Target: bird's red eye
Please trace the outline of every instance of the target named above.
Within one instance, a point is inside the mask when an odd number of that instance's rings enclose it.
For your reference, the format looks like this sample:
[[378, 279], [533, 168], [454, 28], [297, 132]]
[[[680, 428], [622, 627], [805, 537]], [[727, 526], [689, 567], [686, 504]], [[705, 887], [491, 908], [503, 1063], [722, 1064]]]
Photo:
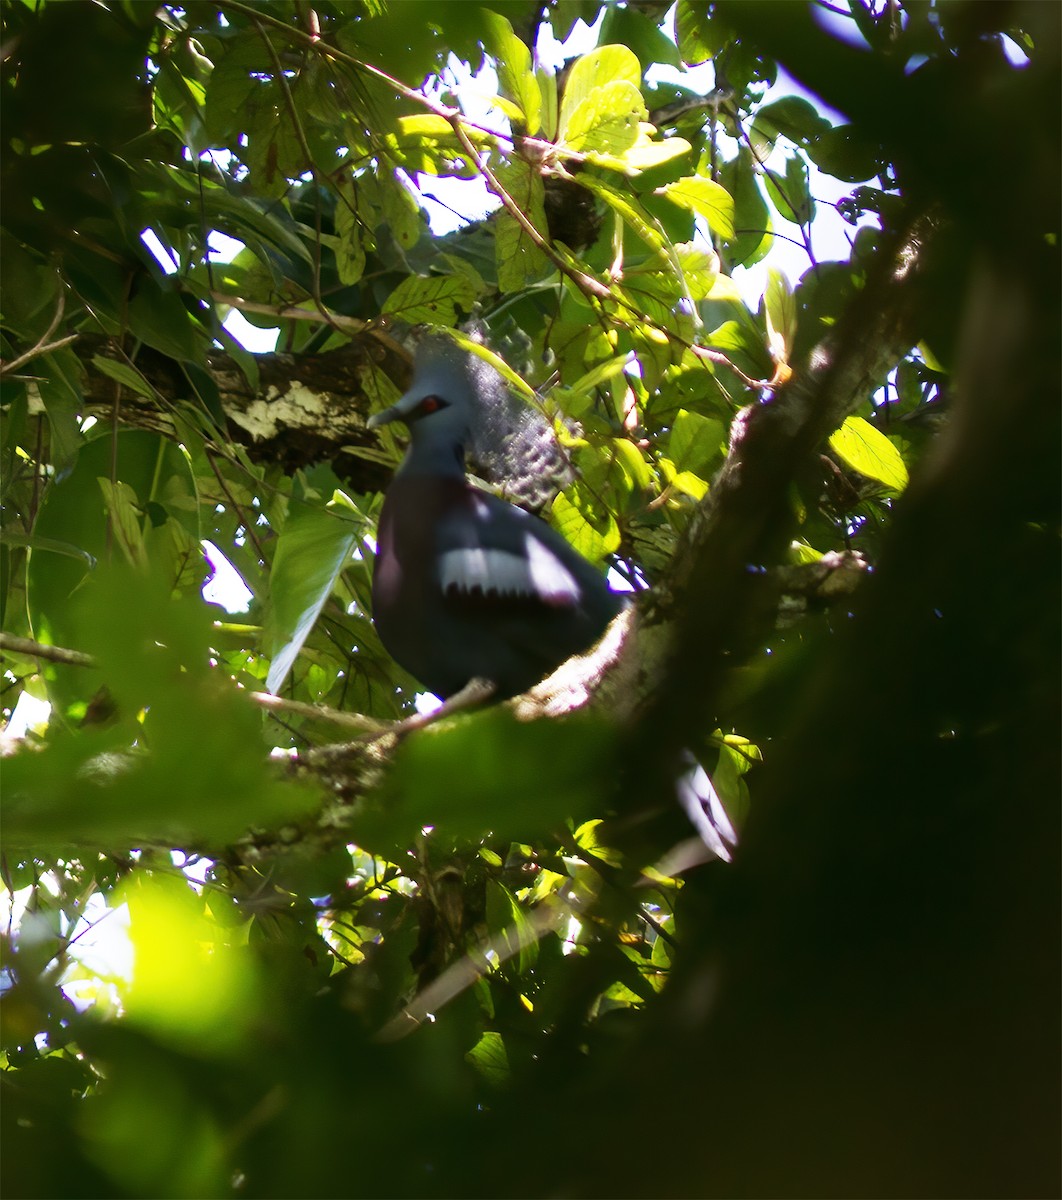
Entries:
[[445, 406], [445, 402], [439, 397], [435, 395], [428, 395], [420, 403], [419, 407], [421, 415], [427, 415], [436, 412]]

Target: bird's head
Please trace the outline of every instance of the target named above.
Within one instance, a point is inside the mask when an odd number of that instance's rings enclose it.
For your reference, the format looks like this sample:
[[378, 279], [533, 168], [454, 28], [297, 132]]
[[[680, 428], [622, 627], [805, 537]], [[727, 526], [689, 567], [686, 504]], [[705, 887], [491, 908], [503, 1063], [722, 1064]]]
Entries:
[[430, 338], [421, 343], [416, 352], [413, 377], [410, 387], [394, 405], [370, 417], [367, 428], [372, 429], [398, 420], [408, 426], [414, 446], [426, 444], [450, 448], [459, 447], [462, 453], [469, 440], [473, 423], [477, 415], [477, 360], [446, 339]]

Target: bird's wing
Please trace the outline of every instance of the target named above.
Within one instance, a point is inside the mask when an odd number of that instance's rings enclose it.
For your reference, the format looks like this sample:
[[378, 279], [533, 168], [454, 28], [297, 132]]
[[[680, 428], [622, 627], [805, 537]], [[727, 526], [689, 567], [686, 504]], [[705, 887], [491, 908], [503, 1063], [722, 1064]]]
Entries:
[[584, 589], [566, 561], [565, 546], [558, 546], [549, 528], [523, 511], [487, 495], [469, 491], [466, 502], [451, 509], [438, 523], [438, 578], [444, 594], [460, 596], [480, 595], [538, 601], [555, 608], [578, 605]]

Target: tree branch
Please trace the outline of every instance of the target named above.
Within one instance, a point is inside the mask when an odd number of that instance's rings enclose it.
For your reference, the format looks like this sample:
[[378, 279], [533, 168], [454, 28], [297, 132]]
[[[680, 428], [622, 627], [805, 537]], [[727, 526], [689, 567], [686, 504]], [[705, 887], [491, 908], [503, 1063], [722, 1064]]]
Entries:
[[97, 665], [93, 656], [79, 651], [44, 644], [22, 637], [0, 632], [0, 651], [7, 651], [13, 654], [36, 658], [63, 665], [89, 667]]

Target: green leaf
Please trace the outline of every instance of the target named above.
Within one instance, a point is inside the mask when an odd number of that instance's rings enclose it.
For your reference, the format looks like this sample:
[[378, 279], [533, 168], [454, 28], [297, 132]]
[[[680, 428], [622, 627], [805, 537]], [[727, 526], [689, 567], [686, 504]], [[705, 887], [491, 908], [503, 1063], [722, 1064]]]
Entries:
[[848, 182], [863, 182], [875, 178], [881, 170], [882, 152], [862, 135], [854, 125], [843, 125], [826, 129], [807, 148], [807, 153], [821, 170], [841, 180]]
[[91, 360], [93, 366], [99, 373], [120, 383], [136, 393], [150, 399], [155, 397], [155, 391], [142, 374], [131, 365], [117, 360], [100, 355], [94, 355]]
[[767, 204], [758, 185], [751, 152], [743, 146], [737, 157], [724, 165], [721, 175], [723, 184], [733, 198], [735, 235], [728, 247], [732, 266], [750, 266], [761, 260], [770, 250], [773, 243], [773, 228]]
[[616, 551], [620, 543], [620, 532], [616, 521], [612, 514], [602, 510], [601, 505], [579, 482], [556, 496], [550, 510], [551, 523], [583, 556], [593, 561], [599, 561], [607, 555]]
[[138, 510], [136, 492], [128, 485], [120, 481], [114, 482], [104, 477], [97, 480], [103, 495], [105, 507], [116, 544], [132, 566], [143, 567], [146, 563], [146, 553], [141, 527], [142, 513]]
[[877, 480], [896, 492], [904, 490], [908, 481], [907, 468], [899, 451], [888, 438], [869, 422], [857, 416], [849, 416], [838, 431], [829, 438], [830, 448], [849, 466], [868, 478]]
[[[387, 855], [409, 844], [427, 824], [436, 826], [436, 836], [455, 842], [469, 837], [480, 843], [486, 830], [497, 840], [528, 841], [547, 833], [567, 818], [583, 820], [600, 810], [610, 762], [616, 748], [614, 731], [600, 719], [583, 715], [552, 721], [519, 722], [508, 709], [495, 707], [427, 728], [404, 742], [397, 753], [378, 806], [354, 815], [350, 830], [358, 845]], [[542, 763], [550, 763], [548, 780], [543, 774]]]
[[476, 299], [475, 290], [467, 275], [411, 276], [403, 280], [382, 305], [382, 313], [395, 316], [410, 324], [425, 323], [454, 326], [458, 320], [458, 308], [469, 313]]
[[358, 527], [340, 514], [334, 501], [323, 507], [306, 503], [293, 503], [289, 516], [279, 537], [270, 575], [270, 609], [265, 625], [265, 649], [271, 660], [266, 682], [268, 690], [276, 693], [285, 679], [325, 604], [331, 595], [340, 572], [349, 561], [358, 539]]
[[[99, 669], [82, 671], [96, 688], [104, 680], [115, 702], [116, 724], [107, 728], [88, 726], [51, 740], [39, 753], [29, 752], [4, 760], [4, 846], [33, 848], [105, 847], [112, 853], [134, 846], [226, 843], [236, 838], [250, 825], [265, 826], [297, 818], [317, 802], [313, 791], [272, 772], [263, 743], [261, 714], [225, 676], [211, 667], [211, 611], [197, 592], [175, 598], [169, 580], [151, 572], [103, 566], [92, 589], [82, 589], [69, 607], [65, 628], [75, 631], [75, 644], [98, 657]], [[130, 731], [137, 740], [137, 750], [130, 750]]]
[[37, 378], [37, 388], [47, 414], [53, 443], [52, 455], [56, 466], [65, 466], [78, 451], [83, 442], [79, 418], [84, 403], [80, 385], [83, 366], [68, 346], [43, 356], [32, 365]]
[[149, 276], [143, 278], [128, 304], [128, 319], [130, 328], [137, 338], [172, 358], [201, 362], [205, 362], [206, 343], [178, 294], [168, 280], [157, 280]]
[[26, 547], [32, 550], [55, 553], [76, 559], [90, 567], [96, 565], [96, 560], [92, 554], [78, 546], [51, 538], [23, 534], [10, 529], [2, 529], [0, 533], [0, 544]]
[[531, 56], [527, 46], [515, 35], [509, 21], [499, 13], [482, 8], [480, 15], [487, 27], [487, 49], [495, 60], [503, 94], [518, 105], [527, 134], [534, 136], [541, 127], [541, 93], [539, 81], [532, 68]]
[[679, 471], [690, 470], [699, 472], [711, 465], [725, 453], [725, 431], [722, 421], [680, 408], [675, 418], [668, 443], [669, 456]]
[[380, 180], [379, 198], [385, 219], [399, 245], [408, 250], [417, 244], [424, 230], [424, 223], [419, 204], [402, 172], [395, 170]]
[[679, 0], [676, 15], [676, 40], [683, 62], [692, 66], [707, 62], [720, 50], [719, 24], [709, 13], [705, 5], [696, 3], [692, 0]]
[[647, 119], [647, 112], [639, 87], [619, 79], [596, 88], [562, 120], [558, 144], [575, 152], [620, 155], [637, 143], [640, 123]]
[[336, 242], [334, 248], [337, 269], [341, 282], [350, 285], [359, 281], [364, 271], [366, 255], [360, 235], [355, 182], [350, 178], [343, 178], [337, 185], [337, 197], [335, 211]]
[[806, 160], [800, 155], [792, 155], [787, 159], [785, 175], [780, 180], [775, 172], [765, 173], [765, 185], [772, 202], [783, 219], [798, 225], [806, 224], [813, 216], [813, 202], [810, 195]]
[[627, 83], [639, 92], [640, 100], [641, 66], [637, 57], [628, 47], [621, 45], [606, 45], [599, 47], [577, 60], [572, 67], [565, 84], [561, 103], [558, 126], [558, 140], [566, 141], [568, 124], [574, 111], [589, 98], [595, 90], [616, 83]]
[[[524, 227], [507, 211], [503, 210], [495, 217], [495, 245], [499, 288], [504, 294], [519, 291], [528, 283], [539, 280], [550, 268], [549, 260]], [[549, 236], [544, 204], [544, 188], [541, 176], [526, 162], [520, 160], [495, 166], [495, 175], [521, 211], [544, 239]]]
[[488, 930], [498, 947], [498, 952], [516, 960], [511, 964], [517, 974], [522, 974], [534, 966], [538, 956], [538, 936], [525, 911], [510, 890], [496, 880], [488, 879], [486, 886], [486, 910]]
[[[710, 294], [718, 274], [718, 257], [714, 251], [696, 243], [683, 243], [669, 248], [642, 263], [627, 270], [624, 277], [624, 291], [629, 292], [634, 301], [643, 305], [642, 312], [668, 329], [684, 321], [688, 323], [696, 320], [689, 302], [702, 300]], [[681, 308], [677, 307], [680, 300], [687, 303]]]
[[[175, 521], [199, 544], [198, 500], [190, 463], [178, 445], [148, 432], [125, 430], [113, 437], [109, 433], [90, 439], [79, 452], [74, 468], [50, 486], [32, 532], [39, 546], [30, 556], [27, 575], [29, 613], [36, 637], [46, 633], [55, 644], [78, 646], [80, 630], [72, 625], [71, 600], [76, 593], [93, 587], [85, 563], [109, 564], [119, 550], [99, 481], [121, 483], [120, 495], [112, 493], [112, 513], [124, 520], [135, 506], [140, 529], [150, 511], [153, 528], [144, 535], [143, 551], [149, 562], [159, 556], [158, 568], [172, 567], [171, 549], [157, 535], [166, 522]], [[78, 547], [84, 560], [41, 551], [56, 542]], [[59, 686], [81, 696], [84, 688], [74, 672], [63, 673]], [[177, 579], [168, 575], [171, 588]]]
[[656, 194], [665, 196], [670, 201], [693, 212], [707, 221], [713, 233], [727, 240], [733, 239], [735, 235], [734, 222], [734, 200], [723, 186], [703, 176], [690, 176], [676, 181], [658, 190]]
[[832, 127], [807, 99], [795, 96], [786, 96], [762, 107], [756, 112], [755, 127], [763, 126], [771, 133], [780, 133], [801, 147], [808, 147], [814, 140], [828, 131]]
[[768, 283], [764, 298], [764, 304], [768, 338], [768, 347], [774, 363], [788, 363], [795, 335], [797, 318], [796, 305], [792, 289], [786, 276], [779, 269], [772, 267], [768, 269]]
[[488, 1083], [497, 1086], [507, 1083], [510, 1077], [510, 1067], [502, 1035], [495, 1031], [486, 1031], [477, 1042], [465, 1055], [466, 1060], [481, 1074]]
[[632, 5], [622, 6], [610, 5], [605, 8], [605, 14], [599, 34], [599, 40], [605, 44], [618, 44], [628, 47], [636, 53], [644, 71], [656, 63], [678, 68], [682, 64], [676, 43], [662, 31], [658, 22]]

